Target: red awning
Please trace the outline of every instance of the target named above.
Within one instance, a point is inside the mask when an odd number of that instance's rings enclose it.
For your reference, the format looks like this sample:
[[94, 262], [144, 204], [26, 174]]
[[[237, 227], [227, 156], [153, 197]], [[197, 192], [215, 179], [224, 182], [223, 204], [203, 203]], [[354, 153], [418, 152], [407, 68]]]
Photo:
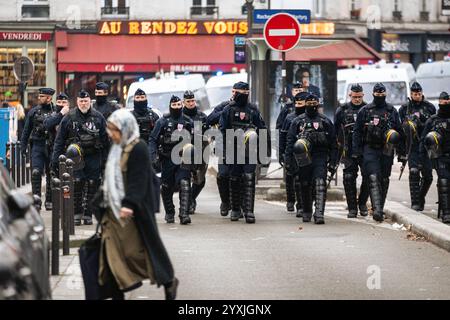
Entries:
[[112, 36], [92, 34], [72, 34], [64, 32], [57, 32], [55, 44], [57, 48], [58, 71], [103, 72], [155, 72], [160, 68], [173, 71], [210, 72], [221, 70], [225, 72], [230, 71], [232, 67], [242, 68], [246, 65], [234, 64], [234, 36], [210, 36], [204, 35], [192, 36], [166, 36], [118, 35]]
[[381, 59], [378, 53], [369, 46], [358, 39], [348, 39], [338, 43], [330, 44], [315, 48], [303, 48], [295, 49], [286, 53], [286, 61], [337, 61], [339, 66], [350, 66], [358, 64], [366, 64], [371, 60], [375, 62]]

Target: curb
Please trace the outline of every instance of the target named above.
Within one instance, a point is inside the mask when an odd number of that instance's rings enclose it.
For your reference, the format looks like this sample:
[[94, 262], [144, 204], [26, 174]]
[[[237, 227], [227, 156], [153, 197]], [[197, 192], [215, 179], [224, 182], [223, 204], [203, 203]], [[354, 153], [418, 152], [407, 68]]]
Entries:
[[424, 237], [430, 242], [443, 249], [450, 252], [450, 226], [436, 220], [396, 202], [388, 201], [387, 200], [384, 212], [388, 218], [389, 216], [392, 220], [411, 228], [411, 231]]
[[[286, 193], [285, 189], [277, 188], [267, 188], [261, 187], [257, 188], [257, 192], [255, 193], [265, 200], [270, 201], [286, 201]], [[342, 188], [336, 187], [332, 187], [327, 192], [327, 201], [344, 201], [344, 192]]]

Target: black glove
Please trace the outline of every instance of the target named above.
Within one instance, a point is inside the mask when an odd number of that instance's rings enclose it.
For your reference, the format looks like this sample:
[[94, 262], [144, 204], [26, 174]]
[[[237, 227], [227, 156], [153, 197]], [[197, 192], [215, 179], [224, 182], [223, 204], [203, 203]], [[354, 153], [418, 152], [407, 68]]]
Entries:
[[337, 169], [335, 165], [333, 165], [329, 164], [327, 168], [327, 169], [331, 176], [335, 176], [333, 175], [335, 174]]
[[398, 155], [397, 160], [399, 162], [400, 162], [404, 165], [406, 164], [407, 160], [408, 160], [406, 156], [402, 155]]

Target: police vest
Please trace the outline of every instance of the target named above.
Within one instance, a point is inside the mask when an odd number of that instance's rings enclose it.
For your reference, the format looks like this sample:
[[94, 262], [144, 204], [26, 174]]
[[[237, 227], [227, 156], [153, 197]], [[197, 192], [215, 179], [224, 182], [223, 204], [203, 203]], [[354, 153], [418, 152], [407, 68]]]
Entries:
[[147, 142], [148, 142], [151, 133], [155, 125], [156, 121], [158, 117], [153, 111], [149, 110], [145, 114], [141, 115], [132, 110], [132, 112], [136, 119], [138, 124], [140, 133], [140, 137]]
[[297, 139], [305, 139], [309, 141], [314, 151], [327, 151], [329, 147], [327, 136], [327, 132], [325, 127], [324, 120], [321, 115], [319, 115], [313, 118], [310, 117], [306, 115], [301, 115], [298, 132]]
[[389, 130], [391, 125], [389, 121], [393, 108], [389, 106], [384, 108], [377, 108], [375, 107], [367, 108], [366, 117], [364, 120], [365, 124], [365, 143], [371, 147], [377, 149], [383, 148], [385, 141], [385, 133]]
[[34, 139], [48, 139], [49, 137], [49, 133], [43, 124], [45, 119], [49, 117], [52, 114], [53, 110], [53, 106], [52, 104], [50, 110], [45, 110], [41, 108], [43, 107], [38, 107], [33, 117], [33, 128], [32, 135]]
[[164, 117], [167, 121], [165, 125], [161, 130], [159, 138], [159, 144], [161, 147], [160, 154], [166, 157], [170, 157], [171, 152], [174, 147], [182, 140], [182, 136], [181, 138], [172, 140], [172, 135], [176, 132], [180, 133], [185, 130], [192, 134], [193, 130], [192, 124], [188, 117], [186, 117], [183, 113], [179, 119], [175, 119], [169, 115], [171, 114], [165, 114]]
[[230, 112], [229, 114], [230, 118], [230, 122], [232, 129], [241, 129], [245, 131], [249, 129], [253, 129], [256, 127], [253, 122], [253, 117], [254, 109], [253, 109], [249, 107], [243, 108], [236, 106], [234, 106], [230, 108]]
[[71, 120], [72, 125], [69, 131], [69, 137], [67, 141], [66, 147], [72, 143], [78, 143], [85, 155], [97, 153], [103, 148], [100, 138], [99, 130], [99, 125], [98, 121], [95, 116], [91, 113], [89, 117], [86, 119], [81, 118], [76, 112], [76, 109], [69, 111], [69, 116]]

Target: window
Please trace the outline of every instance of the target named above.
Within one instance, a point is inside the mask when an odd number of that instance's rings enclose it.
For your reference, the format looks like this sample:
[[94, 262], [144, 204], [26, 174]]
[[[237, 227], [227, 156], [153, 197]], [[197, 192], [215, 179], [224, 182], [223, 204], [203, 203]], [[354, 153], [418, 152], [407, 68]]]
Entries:
[[191, 16], [196, 15], [198, 16], [205, 15], [209, 16], [217, 14], [218, 16], [218, 8], [216, 5], [216, 1], [214, 0], [193, 0], [192, 3], [191, 12]]
[[22, 18], [37, 18], [42, 19], [49, 18], [49, 7], [48, 0], [23, 0], [22, 9], [21, 14]]
[[124, 16], [128, 16], [129, 14], [129, 8], [127, 5], [127, 0], [104, 0], [104, 5], [101, 9], [101, 12], [102, 16], [109, 15], [118, 16], [116, 15]]

